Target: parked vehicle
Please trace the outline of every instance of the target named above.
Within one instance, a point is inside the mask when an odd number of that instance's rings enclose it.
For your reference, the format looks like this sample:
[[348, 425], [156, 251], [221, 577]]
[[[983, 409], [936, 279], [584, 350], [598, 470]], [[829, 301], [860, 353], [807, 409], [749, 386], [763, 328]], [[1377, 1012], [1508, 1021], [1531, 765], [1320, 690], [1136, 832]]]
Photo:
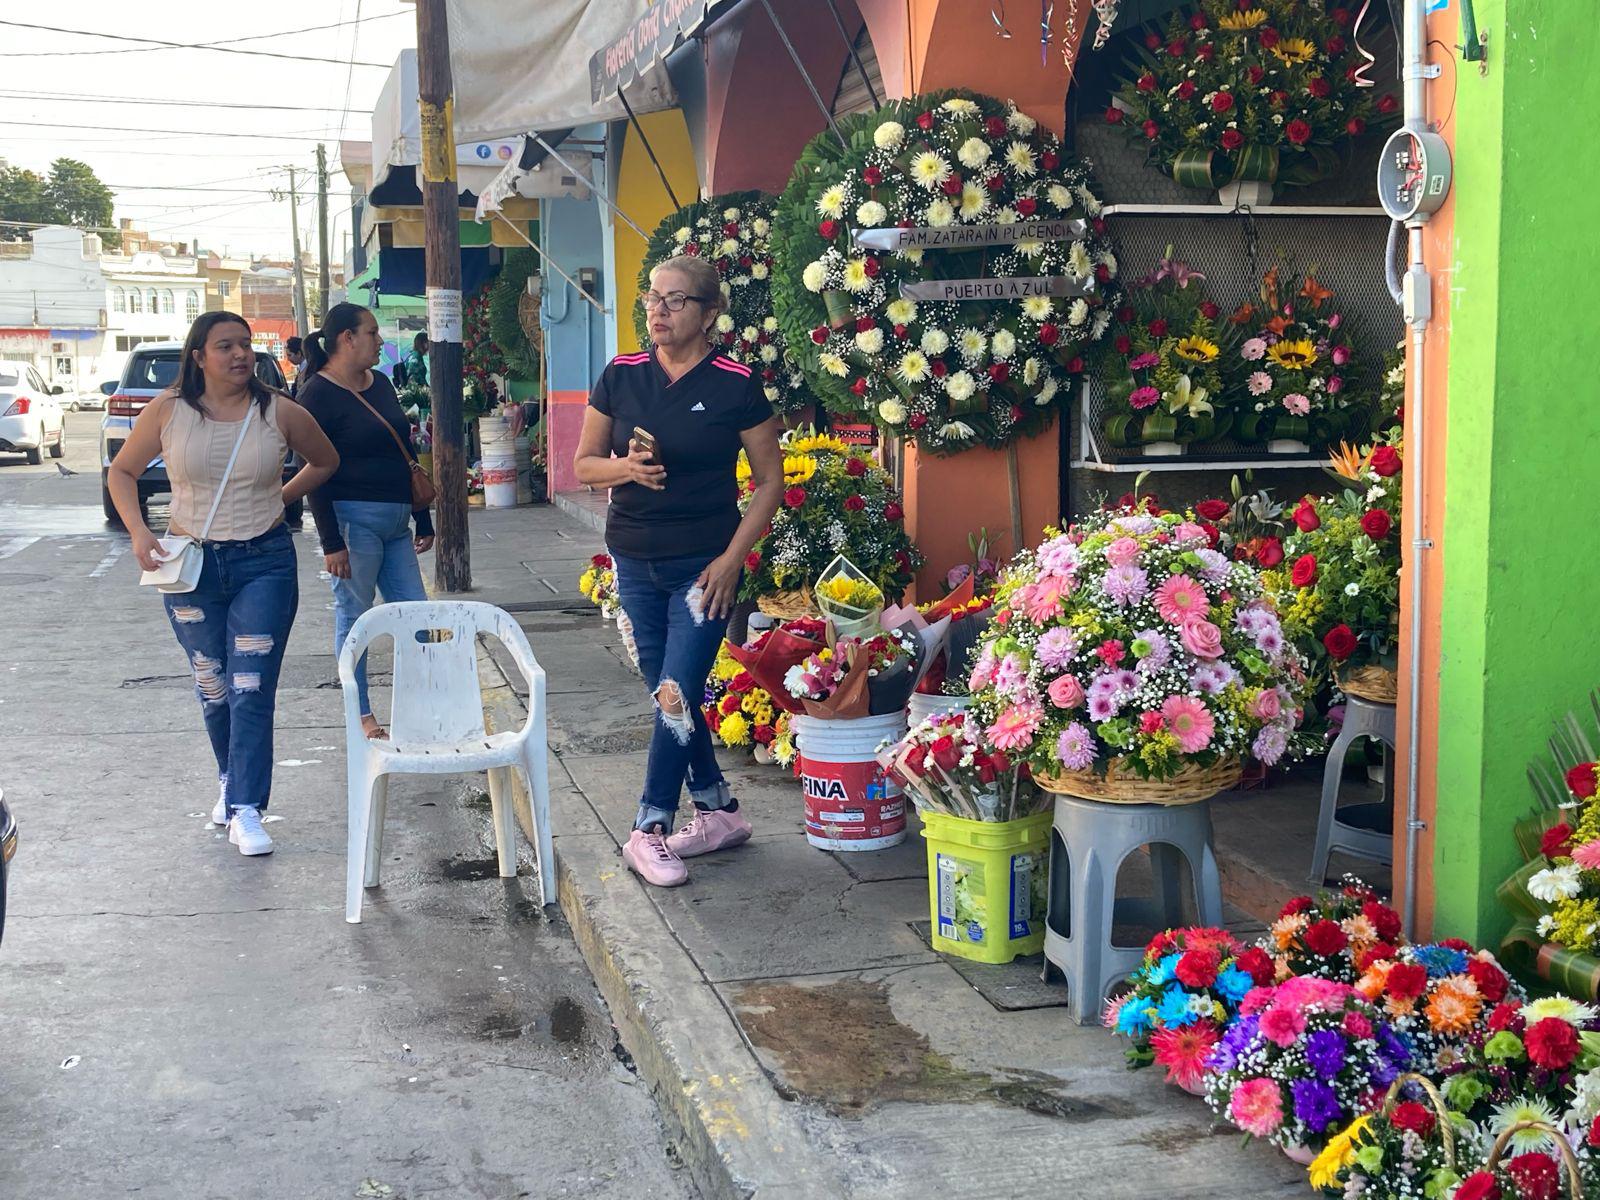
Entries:
[[119, 381], [114, 379], [101, 383], [96, 389], [86, 389], [79, 392], [65, 405], [70, 412], [77, 412], [81, 410], [96, 411], [104, 411], [109, 397], [116, 391]]
[[[130, 353], [119, 382], [109, 397], [106, 414], [101, 424], [102, 494], [103, 510], [107, 520], [120, 526], [121, 522], [110, 496], [107, 480], [110, 464], [130, 434], [136, 417], [150, 401], [177, 380], [183, 348], [179, 342], [141, 344]], [[170, 489], [164, 461], [157, 457], [138, 479], [138, 494], [141, 512], [151, 496], [168, 493]], [[256, 351], [256, 377], [270, 387], [287, 391], [280, 367], [268, 353]], [[286, 511], [290, 525], [298, 525], [302, 519], [303, 501], [298, 501]], [[284, 478], [289, 479], [298, 469], [298, 464], [291, 467], [286, 459]]]
[[3, 941], [6, 911], [7, 885], [11, 860], [14, 856], [18, 845], [18, 836], [17, 825], [4, 800], [3, 791], [0, 791], [0, 941]]
[[65, 450], [64, 414], [57, 397], [64, 391], [60, 386], [48, 387], [32, 364], [0, 359], [0, 452], [24, 454], [30, 464], [39, 465], [47, 448], [52, 458], [61, 458]]

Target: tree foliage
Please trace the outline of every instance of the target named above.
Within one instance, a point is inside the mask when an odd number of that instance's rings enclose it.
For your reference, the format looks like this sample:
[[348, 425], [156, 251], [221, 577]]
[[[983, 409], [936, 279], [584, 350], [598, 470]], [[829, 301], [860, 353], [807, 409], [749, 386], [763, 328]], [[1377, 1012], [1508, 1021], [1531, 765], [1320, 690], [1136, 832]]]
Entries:
[[489, 290], [488, 323], [491, 339], [500, 351], [509, 374], [526, 381], [537, 381], [540, 373], [539, 355], [522, 328], [519, 317], [519, 305], [529, 277], [537, 273], [538, 262], [533, 249], [517, 249], [507, 250], [500, 274]]
[[120, 246], [120, 234], [111, 231], [113, 219], [113, 194], [89, 165], [75, 159], [59, 158], [53, 163], [47, 177], [21, 167], [0, 167], [0, 219], [34, 225], [56, 224], [100, 230], [104, 243], [113, 248]]

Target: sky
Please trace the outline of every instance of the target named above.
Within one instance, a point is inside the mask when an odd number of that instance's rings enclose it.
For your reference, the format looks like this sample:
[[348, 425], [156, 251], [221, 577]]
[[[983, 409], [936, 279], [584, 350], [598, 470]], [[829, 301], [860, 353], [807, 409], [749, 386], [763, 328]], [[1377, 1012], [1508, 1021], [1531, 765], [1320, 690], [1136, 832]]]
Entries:
[[[330, 258], [341, 262], [350, 228], [349, 184], [337, 170], [339, 137], [371, 141], [371, 111], [399, 51], [415, 45], [415, 8], [398, 0], [276, 0], [272, 4], [240, 5], [171, 0], [144, 5], [121, 0], [65, 0], [51, 5], [0, 6], [0, 159], [44, 174], [55, 157], [72, 157], [88, 163], [115, 193], [115, 213], [157, 236], [238, 255], [290, 256], [289, 165], [296, 166], [302, 246], [315, 250], [315, 146], [327, 143], [330, 174]], [[103, 35], [194, 44], [226, 41], [232, 51], [153, 47], [146, 41], [114, 40]], [[79, 34], [28, 28], [24, 25], [83, 31]], [[264, 52], [321, 60], [268, 57]]]

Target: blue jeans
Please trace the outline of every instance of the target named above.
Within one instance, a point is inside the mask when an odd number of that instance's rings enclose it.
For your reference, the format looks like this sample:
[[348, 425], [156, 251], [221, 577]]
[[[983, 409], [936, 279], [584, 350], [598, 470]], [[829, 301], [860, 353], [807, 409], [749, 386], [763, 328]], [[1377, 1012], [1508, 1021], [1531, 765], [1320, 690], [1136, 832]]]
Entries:
[[[332, 506], [349, 555], [350, 578], [332, 580], [335, 614], [334, 652], [336, 660], [355, 621], [373, 606], [375, 594], [380, 592], [385, 603], [427, 599], [414, 546], [411, 504], [338, 500]], [[355, 675], [362, 716], [372, 713], [368, 692], [366, 654], [356, 664]]]
[[288, 528], [282, 524], [250, 541], [205, 543], [203, 569], [195, 591], [163, 595], [166, 611], [178, 641], [188, 655], [228, 809], [267, 808], [271, 788], [275, 702], [281, 664], [299, 602], [295, 551]]
[[[619, 602], [630, 621], [646, 689], [658, 699], [644, 785], [634, 828], [658, 828], [670, 834], [686, 780], [693, 803], [701, 809], [729, 808], [734, 801], [717, 763], [702, 705], [706, 680], [725, 634], [728, 619], [697, 616], [689, 605], [690, 591], [713, 555], [651, 560], [630, 559], [613, 553]], [[681, 715], [671, 716], [662, 710], [657, 690], [674, 683], [681, 701]]]

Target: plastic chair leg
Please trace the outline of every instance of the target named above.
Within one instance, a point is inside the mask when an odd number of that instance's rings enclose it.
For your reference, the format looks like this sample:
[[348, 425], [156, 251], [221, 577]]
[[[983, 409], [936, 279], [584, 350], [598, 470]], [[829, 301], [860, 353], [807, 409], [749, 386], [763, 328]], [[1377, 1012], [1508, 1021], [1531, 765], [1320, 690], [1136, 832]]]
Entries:
[[557, 898], [554, 857], [549, 808], [548, 772], [545, 746], [529, 742], [524, 748], [522, 768], [527, 783], [534, 828], [534, 845], [540, 885], [542, 904], [547, 906], [555, 903]]
[[380, 882], [385, 821], [390, 778], [388, 774], [381, 774], [372, 781], [372, 798], [366, 843], [366, 860], [364, 876], [364, 887], [369, 888], [378, 886]]
[[1225, 923], [1218, 862], [1209, 838], [1202, 849], [1197, 881], [1199, 908], [1199, 921], [1202, 926], [1220, 927]]
[[489, 769], [488, 775], [492, 817], [500, 878], [510, 878], [516, 876], [516, 829], [511, 789], [510, 768], [502, 766]]
[[372, 781], [367, 774], [364, 756], [352, 751], [349, 756], [347, 791], [348, 821], [347, 840], [346, 923], [359, 923], [361, 919], [365, 862], [368, 846], [368, 835]]
[[1320, 805], [1317, 833], [1309, 881], [1320, 887], [1324, 884], [1336, 816], [1338, 791], [1345, 755], [1349, 747], [1359, 734], [1348, 722], [1330, 747], [1326, 760]]
[[1101, 856], [1092, 849], [1084, 855], [1072, 885], [1073, 957], [1074, 974], [1069, 983], [1069, 1006], [1071, 1015], [1078, 1025], [1092, 1024], [1098, 1019], [1103, 985], [1101, 978], [1102, 941], [1108, 934], [1113, 914], [1115, 874], [1108, 881]]

